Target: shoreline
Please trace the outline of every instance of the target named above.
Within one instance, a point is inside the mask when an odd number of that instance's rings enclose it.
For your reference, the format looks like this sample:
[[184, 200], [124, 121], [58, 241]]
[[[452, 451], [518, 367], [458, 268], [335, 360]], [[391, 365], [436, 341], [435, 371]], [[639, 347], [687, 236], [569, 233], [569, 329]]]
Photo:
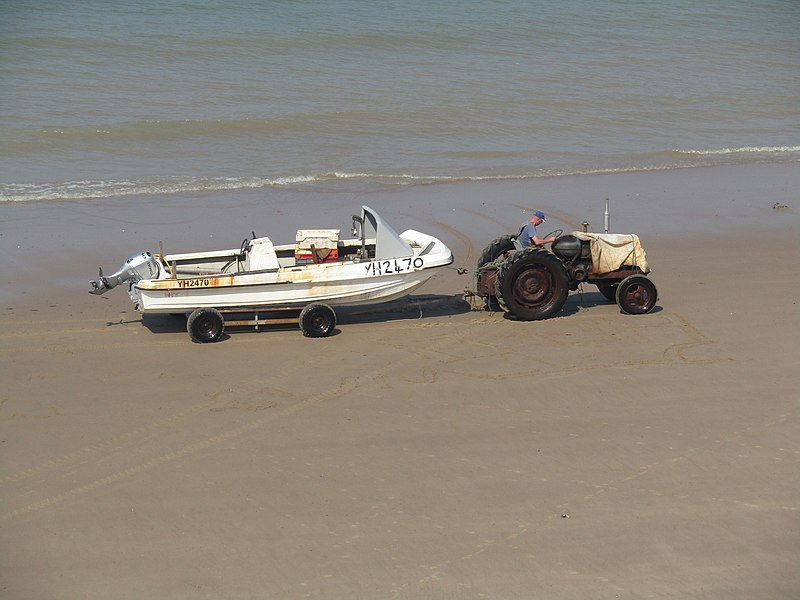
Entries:
[[[434, 177], [398, 175], [394, 176], [331, 173], [329, 178], [323, 175], [320, 179], [300, 176], [292, 183], [265, 183], [261, 185], [236, 188], [222, 187], [218, 189], [186, 189], [140, 193], [122, 193], [105, 196], [81, 196], [57, 198], [42, 198], [22, 200], [0, 200], [0, 206], [29, 205], [52, 205], [66, 203], [107, 203], [137, 201], [160, 197], [164, 198], [259, 193], [266, 195], [273, 193], [289, 192], [304, 193], [325, 191], [329, 193], [367, 193], [390, 192], [430, 187], [481, 184], [493, 185], [523, 183], [533, 184], [538, 181], [565, 181], [576, 178], [642, 176], [697, 171], [714, 171], [719, 173], [726, 171], [796, 168], [800, 167], [800, 160], [784, 160], [737, 163], [705, 164], [622, 169], [602, 169], [595, 171], [582, 171], [559, 173], [545, 173], [537, 175]], [[327, 189], [329, 185], [345, 187], [353, 185], [353, 190]], [[290, 178], [276, 178], [275, 181], [290, 180]], [[393, 180], [404, 180], [408, 183], [397, 183]], [[227, 179], [221, 177], [209, 179]], [[64, 182], [69, 184], [78, 182]]]
[[[18, 190], [7, 198], [0, 192], [0, 205], [52, 202], [117, 201], [146, 197], [161, 196], [167, 197], [192, 195], [233, 194], [241, 192], [300, 191], [310, 188], [342, 187], [382, 189], [388, 190], [398, 187], [418, 187], [455, 184], [522, 182], [579, 177], [626, 175], [669, 172], [696, 169], [735, 169], [764, 166], [774, 166], [797, 165], [800, 161], [786, 159], [739, 162], [729, 162], [620, 168], [608, 168], [557, 172], [545, 169], [539, 174], [517, 175], [475, 176], [373, 175], [362, 173], [330, 172], [318, 175], [265, 178], [244, 176], [228, 177], [223, 176], [200, 178], [194, 176], [178, 177], [143, 177], [138, 184], [129, 180], [68, 181], [57, 183], [0, 184], [0, 189]], [[71, 191], [62, 193], [48, 192], [53, 197], [35, 198], [22, 198], [22, 189], [37, 188], [41, 194], [52, 186], [61, 187]], [[96, 191], [92, 194], [82, 195], [74, 191], [77, 184], [106, 184], [106, 192]], [[155, 186], [157, 190], [134, 193], [128, 191], [132, 186], [144, 188]], [[239, 187], [232, 186], [234, 181], [240, 181]], [[115, 191], [114, 184], [120, 188]]]
[[4, 304], [55, 291], [75, 293], [102, 268], [111, 273], [128, 257], [144, 250], [156, 251], [162, 242], [167, 251], [195, 251], [237, 246], [252, 230], [279, 243], [291, 240], [296, 229], [314, 227], [349, 229], [349, 217], [365, 203], [375, 209], [398, 231], [411, 227], [437, 236], [450, 246], [458, 266], [470, 267], [484, 246], [499, 235], [517, 230], [532, 210], [541, 209], [548, 215], [548, 227], [579, 231], [584, 220], [590, 223], [589, 231], [602, 231], [605, 198], [610, 198], [611, 232], [637, 233], [647, 248], [649, 240], [690, 238], [700, 235], [746, 235], [748, 230], [767, 231], [800, 226], [800, 165], [756, 165], [747, 169], [724, 167], [638, 173], [590, 175], [503, 182], [473, 182], [349, 192], [324, 189], [251, 191], [228, 194], [211, 194], [0, 205], [0, 217], [6, 225], [0, 236], [0, 254], [6, 259], [0, 287]]

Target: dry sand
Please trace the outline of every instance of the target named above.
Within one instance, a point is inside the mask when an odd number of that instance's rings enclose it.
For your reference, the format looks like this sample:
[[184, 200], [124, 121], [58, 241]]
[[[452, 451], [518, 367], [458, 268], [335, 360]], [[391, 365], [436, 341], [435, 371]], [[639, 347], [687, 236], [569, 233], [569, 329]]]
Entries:
[[[0, 207], [2, 252], [0, 438], [0, 597], [12, 599], [293, 598], [800, 598], [800, 456], [798, 308], [800, 166], [775, 165], [478, 184], [452, 184], [348, 196], [334, 190], [173, 199], [167, 208], [159, 198]], [[397, 229], [412, 227], [440, 236], [454, 250], [457, 266], [472, 266], [484, 244], [524, 220], [523, 208], [543, 208], [554, 227], [575, 228], [585, 218], [600, 230], [604, 197], [612, 202], [612, 231], [640, 233], [661, 295], [656, 312], [626, 317], [590, 287], [572, 295], [559, 318], [524, 324], [466, 306], [459, 295], [471, 279], [445, 270], [400, 308], [341, 314], [337, 336], [308, 340], [295, 328], [233, 333], [217, 344], [192, 345], [180, 320], [157, 319], [144, 326], [122, 289], [100, 299], [85, 292], [98, 264], [113, 271], [126, 256], [168, 240], [169, 251], [234, 246], [255, 226], [279, 241], [291, 239], [292, 227], [345, 226], [361, 202], [374, 207]]]

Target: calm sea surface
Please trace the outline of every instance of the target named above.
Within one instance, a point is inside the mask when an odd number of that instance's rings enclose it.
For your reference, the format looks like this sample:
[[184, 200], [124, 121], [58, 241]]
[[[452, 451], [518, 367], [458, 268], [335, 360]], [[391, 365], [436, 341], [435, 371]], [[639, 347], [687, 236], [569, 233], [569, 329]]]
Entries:
[[798, 0], [540, 0], [407, 0], [398, 3], [379, 0], [235, 0], [223, 1], [1, 0], [0, 5], [0, 202], [186, 193], [353, 182], [361, 186], [410, 185], [432, 181], [529, 177], [759, 162], [800, 161], [800, 8]]

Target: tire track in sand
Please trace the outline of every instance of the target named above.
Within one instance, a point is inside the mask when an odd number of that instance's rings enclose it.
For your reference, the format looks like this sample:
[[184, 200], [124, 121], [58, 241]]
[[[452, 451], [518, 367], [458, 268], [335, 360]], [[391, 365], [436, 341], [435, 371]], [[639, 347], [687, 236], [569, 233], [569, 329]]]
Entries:
[[[215, 435], [209, 436], [188, 444], [174, 451], [169, 452], [66, 491], [12, 510], [0, 515], [0, 522], [6, 522], [87, 494], [107, 486], [153, 470], [161, 466], [242, 436], [267, 425], [275, 420], [293, 415], [305, 409], [351, 393], [396, 371], [399, 366], [417, 360], [417, 354], [411, 353], [406, 357], [391, 362], [365, 376], [343, 376], [336, 388], [319, 393], [279, 410], [271, 411], [264, 415]], [[437, 343], [429, 347], [434, 350], [439, 346], [444, 347], [455, 344], [461, 344], [470, 331], [465, 329], [454, 335], [447, 335], [440, 337]], [[68, 455], [70, 460], [83, 457], [81, 453], [93, 453], [103, 449], [101, 446], [87, 446], [84, 450]], [[45, 463], [37, 468], [30, 469], [8, 479], [27, 477], [29, 471], [35, 473], [50, 467], [50, 463]], [[216, 402], [215, 397], [213, 400], [194, 407], [190, 411], [195, 413]], [[263, 388], [273, 387], [271, 384], [262, 384]], [[60, 466], [60, 461], [55, 461], [52, 466]], [[141, 430], [149, 429], [149, 425]]]

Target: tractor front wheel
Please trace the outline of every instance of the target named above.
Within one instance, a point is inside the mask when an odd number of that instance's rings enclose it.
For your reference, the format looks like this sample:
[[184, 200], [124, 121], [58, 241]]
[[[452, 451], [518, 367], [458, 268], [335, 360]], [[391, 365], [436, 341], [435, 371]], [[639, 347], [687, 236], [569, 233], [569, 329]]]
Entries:
[[655, 306], [657, 299], [657, 292], [655, 284], [647, 277], [640, 275], [632, 275], [623, 280], [619, 285], [616, 292], [616, 301], [622, 311], [627, 314], [643, 314], [651, 312]]

